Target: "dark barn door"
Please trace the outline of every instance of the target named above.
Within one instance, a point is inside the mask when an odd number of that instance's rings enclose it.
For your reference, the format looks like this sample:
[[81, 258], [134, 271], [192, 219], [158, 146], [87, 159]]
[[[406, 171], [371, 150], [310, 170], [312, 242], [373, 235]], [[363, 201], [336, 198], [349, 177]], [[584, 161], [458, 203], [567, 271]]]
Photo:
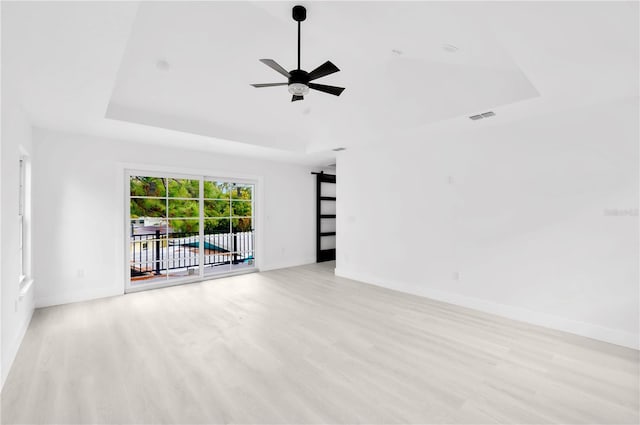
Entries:
[[336, 234], [336, 175], [321, 173], [315, 173], [317, 179], [316, 184], [317, 209], [316, 213], [317, 217], [316, 221], [317, 227], [316, 252], [317, 262], [331, 261], [335, 260], [336, 256], [335, 240]]

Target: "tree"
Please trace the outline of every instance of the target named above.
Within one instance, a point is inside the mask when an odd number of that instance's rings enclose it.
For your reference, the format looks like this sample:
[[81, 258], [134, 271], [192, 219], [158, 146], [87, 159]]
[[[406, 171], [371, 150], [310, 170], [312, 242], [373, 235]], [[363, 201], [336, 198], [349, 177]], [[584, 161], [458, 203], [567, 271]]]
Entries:
[[[189, 179], [147, 177], [143, 176], [131, 176], [130, 181], [130, 191], [131, 199], [130, 208], [131, 218], [154, 217], [167, 219], [172, 233], [195, 233], [199, 232], [200, 194], [200, 181]], [[205, 181], [203, 187], [205, 226], [205, 233], [223, 233], [232, 231], [249, 231], [252, 227], [251, 219], [252, 213], [252, 185], [238, 185], [226, 182]]]

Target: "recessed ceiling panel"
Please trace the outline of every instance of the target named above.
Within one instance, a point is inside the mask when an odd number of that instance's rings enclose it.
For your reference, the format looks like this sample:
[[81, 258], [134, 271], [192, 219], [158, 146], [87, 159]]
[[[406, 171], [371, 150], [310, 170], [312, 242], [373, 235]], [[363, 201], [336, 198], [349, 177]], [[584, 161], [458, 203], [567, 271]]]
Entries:
[[459, 116], [463, 117], [503, 105], [538, 96], [538, 92], [477, 16], [466, 13], [465, 3], [407, 2], [316, 2], [307, 4], [307, 20], [302, 23], [302, 69], [310, 70], [330, 59], [342, 70], [325, 78], [321, 83], [346, 87], [340, 98], [313, 91], [302, 101], [292, 103], [286, 86], [255, 89], [249, 83], [284, 82], [285, 78], [257, 60], [263, 58], [272, 58], [288, 69], [295, 69], [297, 26], [291, 18], [290, 2], [150, 2], [141, 4], [121, 65], [107, 112], [109, 118], [292, 151], [305, 151], [310, 146], [347, 146], [350, 140], [374, 137]]

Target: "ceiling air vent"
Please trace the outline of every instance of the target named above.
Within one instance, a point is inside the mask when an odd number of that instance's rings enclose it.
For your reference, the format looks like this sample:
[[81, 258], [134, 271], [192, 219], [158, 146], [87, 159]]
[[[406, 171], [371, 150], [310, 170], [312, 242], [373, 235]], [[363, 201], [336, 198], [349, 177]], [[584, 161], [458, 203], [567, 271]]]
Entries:
[[490, 111], [487, 112], [476, 115], [475, 115], [468, 117], [472, 120], [480, 120], [480, 119], [492, 117], [496, 115], [494, 112]]

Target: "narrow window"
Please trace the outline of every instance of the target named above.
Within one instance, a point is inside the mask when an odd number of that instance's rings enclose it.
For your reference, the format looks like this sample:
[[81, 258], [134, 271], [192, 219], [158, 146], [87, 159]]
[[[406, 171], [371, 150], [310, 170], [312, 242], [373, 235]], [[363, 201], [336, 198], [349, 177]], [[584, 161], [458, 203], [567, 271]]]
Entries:
[[27, 243], [26, 242], [26, 230], [25, 228], [26, 224], [25, 220], [26, 208], [26, 161], [24, 157], [21, 157], [19, 161], [19, 208], [18, 212], [19, 224], [19, 252], [20, 284], [24, 281], [27, 275], [26, 266], [25, 268], [26, 262], [25, 256]]

